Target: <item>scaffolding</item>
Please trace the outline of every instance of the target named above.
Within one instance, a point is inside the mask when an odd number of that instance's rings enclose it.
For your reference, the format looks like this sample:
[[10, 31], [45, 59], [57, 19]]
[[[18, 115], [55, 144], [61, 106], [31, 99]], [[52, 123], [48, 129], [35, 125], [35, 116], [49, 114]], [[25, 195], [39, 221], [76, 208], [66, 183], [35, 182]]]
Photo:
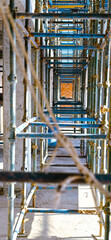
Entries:
[[[26, 0], [26, 7], [25, 12], [18, 12], [14, 0], [10, 0], [10, 4], [9, 8], [0, 3], [0, 13], [5, 28], [10, 41], [10, 74], [8, 79], [10, 86], [10, 134], [9, 138], [10, 146], [10, 162], [9, 171], [0, 172], [0, 181], [9, 182], [8, 187], [8, 240], [16, 240], [19, 234], [25, 234], [25, 216], [27, 212], [62, 213], [71, 213], [80, 214], [79, 210], [53, 209], [48, 210], [36, 208], [35, 205], [36, 192], [39, 187], [36, 183], [58, 183], [58, 187], [57, 191], [61, 193], [64, 188], [68, 190], [67, 184], [74, 182], [77, 184], [83, 183], [91, 186], [100, 221], [100, 236], [102, 236], [102, 230], [104, 227], [104, 239], [109, 240], [111, 231], [110, 226], [110, 211], [111, 193], [110, 191], [111, 179], [111, 82], [111, 0], [99, 0], [65, 1], [61, 0], [57, 1], [51, 1], [35, 0], [35, 11], [31, 13], [30, 0]], [[64, 173], [46, 173], [45, 171], [53, 161], [60, 146], [64, 147], [72, 158], [80, 173], [78, 174], [73, 173], [68, 174]], [[24, 77], [24, 109], [23, 122], [20, 126], [16, 127], [16, 65], [18, 64]], [[14, 228], [14, 216], [15, 182], [22, 182], [22, 201], [20, 214]], [[22, 171], [19, 172], [15, 171], [15, 142], [17, 138], [23, 139], [23, 160]], [[81, 163], [74, 147], [69, 139], [80, 139], [80, 147], [81, 155], [86, 155], [87, 167]], [[72, 83], [72, 98], [61, 97], [61, 83]], [[30, 146], [29, 138], [32, 142], [33, 160], [33, 166], [31, 172], [27, 171], [27, 157]], [[29, 41], [35, 51], [35, 62], [33, 66], [29, 56]], [[30, 119], [29, 108], [29, 89], [31, 93], [33, 101], [33, 115]], [[47, 163], [49, 155], [48, 146], [52, 144], [55, 138], [55, 143], [54, 150]], [[16, 45], [16, 37], [20, 48], [24, 57], [24, 67], [22, 64], [20, 55]], [[41, 172], [38, 172], [37, 159], [38, 150], [40, 150], [40, 160]], [[31, 32], [29, 27], [30, 21], [34, 21], [35, 27], [35, 32]], [[29, 68], [33, 79], [33, 86], [28, 78]], [[24, 44], [21, 39], [18, 28], [24, 35]], [[27, 192], [27, 183], [32, 183], [31, 190]], [[33, 199], [33, 208], [29, 207], [30, 200]], [[99, 191], [99, 205], [97, 197], [97, 188]], [[26, 21], [24, 25], [22, 20]]]

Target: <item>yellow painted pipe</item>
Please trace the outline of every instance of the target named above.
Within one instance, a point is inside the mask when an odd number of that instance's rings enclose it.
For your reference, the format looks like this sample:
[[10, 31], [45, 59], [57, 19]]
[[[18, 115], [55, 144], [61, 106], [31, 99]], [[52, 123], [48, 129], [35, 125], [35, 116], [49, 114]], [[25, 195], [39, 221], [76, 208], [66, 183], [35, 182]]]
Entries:
[[[51, 7], [52, 9], [55, 8], [59, 9], [64, 8], [80, 8], [85, 6], [83, 5], [78, 5], [80, 4], [76, 5], [52, 5]], [[50, 8], [50, 4], [48, 7]]]
[[[58, 29], [59, 33], [61, 31], [68, 31], [66, 32], [70, 31], [74, 31], [74, 32], [78, 30], [70, 30], [72, 29], [67, 30], [63, 29], [64, 30]], [[55, 32], [55, 30], [51, 30], [51, 32]], [[50, 32], [50, 30], [47, 31]]]
[[77, 32], [76, 31], [78, 30], [74, 29], [73, 30], [71, 29], [67, 29], [69, 30], [63, 29], [58, 29], [59, 32], [64, 31], [68, 31], [66, 32], [71, 31]]

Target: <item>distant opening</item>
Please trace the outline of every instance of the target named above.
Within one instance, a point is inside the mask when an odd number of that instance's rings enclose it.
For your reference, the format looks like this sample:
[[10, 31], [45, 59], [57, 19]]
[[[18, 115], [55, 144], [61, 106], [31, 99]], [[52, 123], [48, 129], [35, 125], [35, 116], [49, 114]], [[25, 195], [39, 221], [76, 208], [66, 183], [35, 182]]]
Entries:
[[72, 99], [72, 83], [61, 83], [61, 98], [63, 99], [67, 98]]

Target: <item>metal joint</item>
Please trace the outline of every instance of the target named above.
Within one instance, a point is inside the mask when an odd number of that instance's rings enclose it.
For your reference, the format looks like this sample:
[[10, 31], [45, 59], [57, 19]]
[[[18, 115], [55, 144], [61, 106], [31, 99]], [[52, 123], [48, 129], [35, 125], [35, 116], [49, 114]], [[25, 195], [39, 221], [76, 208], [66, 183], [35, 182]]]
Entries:
[[107, 112], [109, 112], [109, 108], [105, 105], [104, 105], [100, 107], [101, 113], [104, 114]]
[[97, 75], [93, 75], [92, 78], [96, 80], [97, 79], [99, 79], [99, 76]]
[[16, 132], [16, 128], [14, 127], [12, 128], [10, 128], [10, 132], [9, 141], [15, 141], [16, 137], [16, 133], [14, 132]]
[[38, 149], [38, 146], [34, 144], [32, 145], [32, 149]]
[[14, 74], [10, 74], [8, 77], [8, 79], [10, 83], [15, 82], [16, 84], [17, 80], [16, 75]]
[[98, 84], [97, 82], [97, 87], [99, 88], [103, 88], [101, 87], [103, 86], [101, 82], [99, 82]]
[[27, 86], [27, 83], [25, 77], [23, 80], [23, 85], [26, 86]]
[[27, 170], [26, 166], [25, 169], [23, 165], [21, 168], [22, 171], [27, 171]]
[[[11, 13], [14, 19], [16, 19], [17, 13], [18, 11], [18, 7], [13, 8], [15, 9], [11, 9]], [[10, 9], [10, 4], [9, 7]]]
[[29, 119], [24, 116], [23, 115], [22, 122], [28, 122]]
[[107, 82], [103, 82], [103, 86], [104, 88], [108, 88], [108, 83]]
[[104, 206], [103, 208], [102, 208], [105, 214], [110, 216], [111, 212], [109, 207]]

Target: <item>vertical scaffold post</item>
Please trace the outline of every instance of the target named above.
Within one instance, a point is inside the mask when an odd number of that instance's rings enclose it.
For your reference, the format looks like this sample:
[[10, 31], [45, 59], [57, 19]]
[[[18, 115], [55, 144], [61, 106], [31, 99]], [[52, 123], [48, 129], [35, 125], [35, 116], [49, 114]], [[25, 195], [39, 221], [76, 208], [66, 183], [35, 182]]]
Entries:
[[[108, 117], [108, 111], [107, 113], [108, 105], [108, 96], [109, 88], [108, 90], [109, 78], [109, 70], [110, 62], [109, 58], [110, 56], [109, 41], [108, 41], [106, 46], [104, 50], [104, 57], [103, 57], [105, 61], [104, 60], [103, 71], [103, 106], [107, 107], [106, 108], [106, 110], [102, 112], [103, 114], [103, 120], [102, 118], [103, 125], [107, 125]], [[106, 172], [107, 164], [106, 164], [107, 148], [107, 144], [106, 140], [102, 142], [102, 159], [101, 164], [102, 162], [102, 167], [100, 168], [102, 168], [104, 173]], [[105, 133], [105, 130], [102, 132]]]
[[[107, 71], [107, 82], [110, 86], [110, 104], [109, 121], [109, 131], [108, 148], [108, 153], [107, 172], [109, 175], [111, 172], [111, 82], [110, 78], [111, 74], [111, 69], [110, 65], [111, 61], [111, 40], [110, 38], [107, 44], [108, 44], [108, 54]], [[105, 240], [110, 240], [111, 238], [111, 225], [110, 227], [111, 221], [111, 203], [108, 202], [108, 200], [106, 200], [105, 209], [104, 208], [105, 212]], [[111, 191], [111, 187], [109, 185], [108, 190]], [[109, 24], [110, 26], [111, 28], [111, 23]], [[111, 8], [111, 4], [110, 2], [110, 6]]]
[[[16, 57], [12, 47], [10, 43], [10, 74], [8, 79], [10, 84], [10, 134], [9, 138], [10, 146], [10, 150], [9, 167], [9, 171], [14, 171], [15, 169], [15, 136], [16, 118]], [[14, 183], [10, 183], [8, 187], [8, 240], [13, 240], [13, 233], [14, 215]], [[15, 7], [14, 0], [10, 0], [10, 10], [13, 16], [14, 16], [14, 9]], [[11, 31], [13, 38], [14, 43], [16, 44], [16, 38], [12, 27], [10, 26]]]
[[[43, 60], [44, 50], [40, 49], [40, 81], [43, 88], [43, 86], [44, 80], [43, 82], [44, 75], [43, 73], [44, 69], [43, 64]], [[44, 148], [44, 143], [43, 145], [44, 140], [42, 138], [40, 141], [40, 159], [41, 171], [43, 166]], [[44, 12], [43, 11], [43, 0], [40, 0], [40, 13]], [[41, 18], [40, 23], [40, 32], [43, 32], [43, 22]], [[40, 97], [41, 105], [42, 110], [44, 106], [42, 97]], [[40, 41], [40, 45], [44, 44], [43, 43], [43, 40], [41, 36]], [[43, 133], [43, 127], [41, 127], [41, 133]]]
[[[97, 108], [98, 108], [97, 114], [98, 118], [102, 118], [101, 108], [103, 99], [103, 89], [102, 85], [103, 79], [103, 74], [104, 58], [104, 49], [99, 52], [100, 56], [99, 58], [100, 60], [99, 70], [98, 83], [98, 104]], [[97, 153], [98, 170], [98, 173], [104, 173], [104, 159], [105, 161], [104, 156], [104, 140], [101, 144], [101, 140], [98, 140]], [[100, 205], [101, 209], [103, 207], [103, 203], [104, 199], [103, 198], [103, 194], [100, 193]], [[101, 23], [101, 34], [103, 34], [105, 30], [104, 27], [105, 23], [104, 25], [104, 20], [102, 20]], [[100, 219], [100, 238], [102, 235], [103, 226], [102, 224], [101, 217]], [[104, 5], [105, 1], [103, 0], [101, 4], [102, 9], [104, 9]], [[101, 129], [99, 129], [98, 131], [99, 135], [101, 133]], [[104, 40], [101, 40], [100, 43], [101, 44]]]
[[[38, 145], [36, 137], [33, 141], [32, 149], [33, 151], [33, 172], [36, 172], [37, 170], [37, 150], [38, 148], [37, 143]], [[35, 49], [35, 68], [36, 76], [38, 77], [39, 60], [39, 50], [37, 49]], [[38, 88], [37, 83], [38, 82], [34, 81], [34, 89], [37, 100], [38, 98]], [[39, 13], [39, 0], [36, 0], [35, 3], [35, 13]], [[37, 116], [38, 118], [38, 112], [37, 107], [35, 101], [34, 104], [34, 112], [33, 116], [35, 117]], [[37, 19], [35, 19], [35, 32], [38, 32], [39, 20]], [[33, 206], [34, 208], [35, 206], [36, 194], [34, 193], [32, 198]], [[35, 37], [35, 41], [38, 45], [39, 42], [37, 37]], [[34, 132], [37, 132], [37, 128], [38, 129], [35, 125], [34, 127]], [[32, 186], [35, 186], [35, 184], [32, 184]]]
[[[90, 72], [91, 66], [91, 60], [89, 61], [88, 70], [88, 76], [87, 91], [87, 106], [90, 112], [91, 99], [90, 94], [90, 85], [91, 71]], [[90, 142], [88, 139], [87, 144], [87, 154], [88, 152], [87, 157], [88, 167], [90, 170], [91, 166], [90, 157], [91, 149]], [[90, 129], [87, 129], [87, 133], [90, 133]]]
[[[47, 99], [48, 99], [48, 66], [49, 65], [45, 64], [45, 86], [47, 87], [45, 87]], [[45, 155], [44, 159], [46, 160], [48, 156], [48, 139], [46, 139], [45, 142]], [[45, 3], [45, 12], [48, 13], [48, 0], [46, 0]], [[45, 23], [45, 28], [47, 34], [48, 25], [48, 21], [46, 18]], [[45, 53], [45, 57], [49, 56], [48, 55], [48, 50], [46, 49]], [[47, 37], [46, 36], [45, 41], [46, 46], [48, 41]], [[48, 127], [46, 127], [46, 133], [48, 133]]]
[[[32, 147], [33, 151], [33, 171], [37, 171], [37, 147], [38, 149], [37, 143], [37, 139], [34, 139]], [[39, 50], [37, 49], [35, 49], [35, 68], [36, 76], [38, 77], [39, 61]], [[37, 83], [38, 82], [34, 81], [34, 89], [36, 97], [38, 98], [38, 88]], [[39, 13], [39, 0], [36, 0], [35, 3], [35, 12], [38, 13]], [[34, 101], [34, 112], [33, 116], [35, 117], [38, 116], [38, 112], [37, 107]], [[37, 19], [35, 19], [35, 32], [38, 32], [39, 20]], [[34, 126], [34, 132], [37, 132], [37, 128], [38, 127]], [[37, 37], [35, 39], [36, 44], [37, 43], [39, 43], [39, 41]]]
[[[26, 122], [28, 120], [29, 116], [29, 95], [27, 85], [25, 79], [23, 80], [24, 88], [24, 111], [23, 122]], [[28, 159], [29, 145], [29, 141], [28, 139], [24, 139], [23, 142], [23, 162], [22, 171], [26, 171], [29, 170], [28, 168], [29, 162], [28, 164], [29, 158]], [[24, 207], [26, 200], [26, 196], [27, 192], [26, 183], [23, 183], [22, 190], [22, 197], [21, 208], [25, 208]], [[25, 235], [25, 216], [24, 216], [21, 227], [21, 233], [19, 234]], [[26, 12], [30, 12], [30, 0], [26, 0]], [[29, 44], [30, 44], [28, 40], [25, 40], [25, 48], [28, 54], [29, 50]], [[27, 74], [29, 74], [29, 70], [26, 60], [24, 60], [25, 62], [24, 61], [25, 72], [26, 70]], [[25, 21], [25, 26], [28, 31], [29, 29], [29, 21], [27, 18]], [[26, 132], [27, 130], [25, 129], [24, 131]]]

